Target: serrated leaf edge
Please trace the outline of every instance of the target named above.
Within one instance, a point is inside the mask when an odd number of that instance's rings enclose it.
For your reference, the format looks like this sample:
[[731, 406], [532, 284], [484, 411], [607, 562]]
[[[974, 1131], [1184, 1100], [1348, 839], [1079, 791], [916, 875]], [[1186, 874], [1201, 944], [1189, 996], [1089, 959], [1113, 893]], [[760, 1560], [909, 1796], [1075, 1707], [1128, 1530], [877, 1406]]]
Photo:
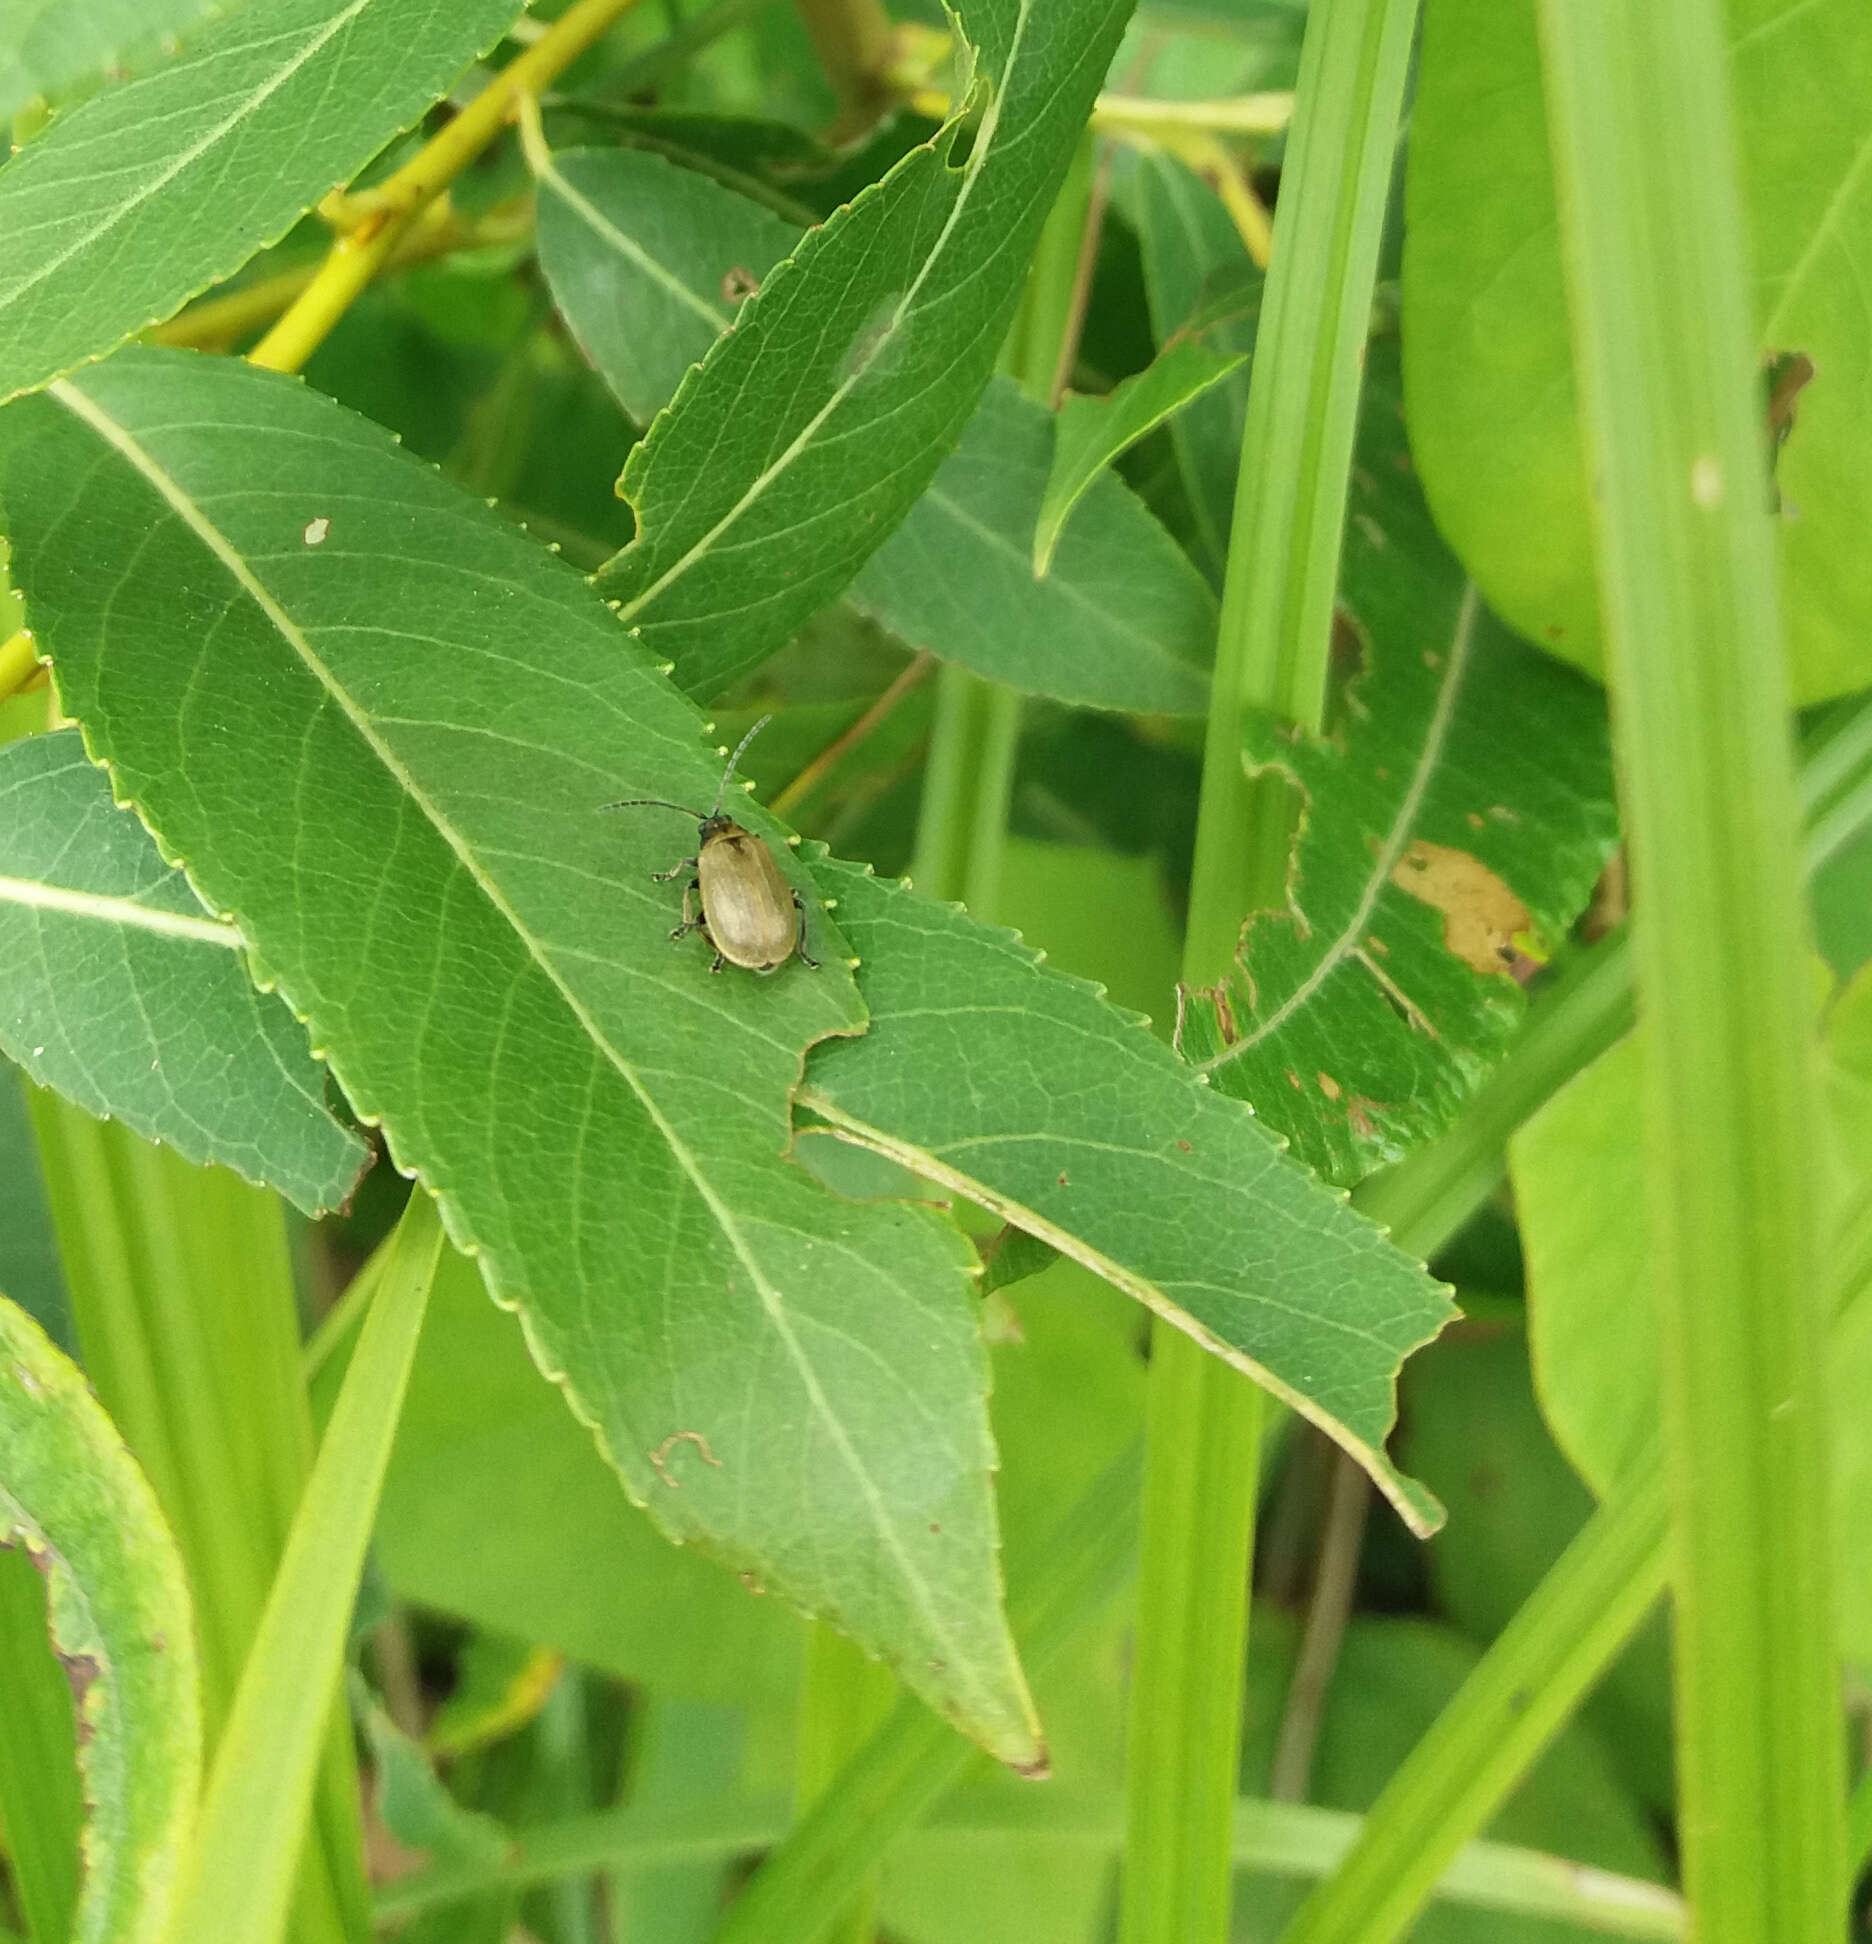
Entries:
[[[872, 1512], [879, 1543], [893, 1559], [907, 1589], [913, 1589], [933, 1638], [946, 1639], [949, 1630], [938, 1620], [922, 1576], [902, 1553], [889, 1522], [877, 1511], [875, 1483], [849, 1447], [839, 1419], [826, 1408], [816, 1376], [785, 1322], [786, 1303], [748, 1252], [731, 1215], [708, 1186], [693, 1159], [626, 1061], [537, 946], [529, 930], [440, 812], [414, 782], [264, 585], [253, 575], [241, 555], [129, 431], [67, 379], [49, 385], [48, 394], [121, 455], [170, 506], [315, 674], [351, 725], [410, 796], [513, 930], [581, 1026], [631, 1089], [737, 1255], [822, 1424]], [[599, 1422], [566, 1373], [545, 1357], [524, 1305], [490, 1287], [490, 1296], [501, 1307], [517, 1314], [537, 1368], [563, 1392], [574, 1417], [592, 1433], [598, 1448], [617, 1473], [627, 1495], [672, 1543], [686, 1543], [666, 1526], [653, 1499], [640, 1497]], [[364, 1105], [353, 1092], [337, 1059], [328, 1048], [314, 1051], [333, 1070], [363, 1124], [382, 1128], [399, 1172], [420, 1183], [439, 1205], [450, 1240], [461, 1252], [478, 1259], [483, 1252], [455, 1196], [421, 1167], [396, 1157], [394, 1131], [379, 1112]], [[1014, 1673], [1032, 1747], [1016, 1755], [995, 1749], [1000, 1758], [1025, 1771], [1045, 1762], [1044, 1746], [1030, 1695], [1016, 1663]], [[187, 860], [169, 854], [133, 797], [122, 791], [110, 761], [93, 747], [89, 729], [80, 724], [88, 756], [111, 776], [114, 799], [135, 811], [167, 860], [195, 883]], [[277, 986], [301, 1022], [307, 1019], [282, 981]], [[962, 1275], [967, 1244], [957, 1235], [956, 1270]], [[1001, 1577], [999, 1542], [994, 1548], [996, 1579]], [[222, 914], [237, 925], [236, 914]]]

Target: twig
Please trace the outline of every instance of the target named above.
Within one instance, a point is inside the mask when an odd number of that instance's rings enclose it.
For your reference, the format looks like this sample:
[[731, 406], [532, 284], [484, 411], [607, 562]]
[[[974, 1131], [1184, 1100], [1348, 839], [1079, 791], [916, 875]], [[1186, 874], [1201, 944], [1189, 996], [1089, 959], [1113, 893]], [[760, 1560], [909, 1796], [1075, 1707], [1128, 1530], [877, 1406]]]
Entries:
[[877, 728], [912, 689], [924, 680], [935, 665], [935, 656], [923, 650], [907, 665], [862, 716], [807, 764], [773, 800], [771, 807], [776, 814], [786, 816], [823, 778], [833, 766]]
[[1289, 1689], [1271, 1772], [1269, 1793], [1274, 1800], [1303, 1801], [1307, 1797], [1322, 1713], [1349, 1616], [1370, 1494], [1370, 1482], [1364, 1471], [1345, 1453], [1336, 1449], [1316, 1581]]
[[399, 170], [380, 185], [343, 203], [344, 212], [357, 215], [356, 227], [339, 237], [307, 286], [249, 356], [252, 362], [275, 370], [298, 371], [379, 271], [419, 217], [504, 129], [520, 97], [536, 95], [618, 20], [635, 0], [579, 0]]

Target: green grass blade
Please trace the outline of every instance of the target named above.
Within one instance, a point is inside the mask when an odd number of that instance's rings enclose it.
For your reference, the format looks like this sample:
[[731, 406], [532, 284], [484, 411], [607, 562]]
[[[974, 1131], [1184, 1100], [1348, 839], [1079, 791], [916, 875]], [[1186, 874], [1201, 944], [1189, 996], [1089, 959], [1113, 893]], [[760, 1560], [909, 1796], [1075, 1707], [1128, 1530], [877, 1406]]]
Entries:
[[1589, 470], [1597, 480], [1595, 543], [1636, 894], [1634, 926], [1650, 1033], [1646, 1057], [1646, 1177], [1660, 1329], [1666, 1464], [1671, 1486], [1680, 1829], [1694, 1926], [1707, 1944], [1836, 1935], [1843, 1907], [1843, 1783], [1836, 1646], [1831, 1622], [1813, 1085], [1784, 658], [1765, 460], [1748, 315], [1748, 271], [1721, 9], [1709, 0], [1545, 0], [1541, 12], [1546, 90]]
[[79, 1845], [82, 1816], [71, 1689], [48, 1643], [46, 1587], [23, 1549], [0, 1553], [0, 1685], [6, 1693], [6, 1708], [0, 1711], [0, 1827], [5, 1829], [8, 1872], [17, 1906], [36, 1944], [61, 1944], [69, 1935], [78, 1891]]
[[346, 1632], [420, 1325], [442, 1244], [441, 1222], [432, 1201], [419, 1191], [410, 1199], [303, 1497], [215, 1759], [170, 1938], [174, 1944], [271, 1943], [284, 1923], [301, 1827], [317, 1778], [326, 1725], [342, 1672]]

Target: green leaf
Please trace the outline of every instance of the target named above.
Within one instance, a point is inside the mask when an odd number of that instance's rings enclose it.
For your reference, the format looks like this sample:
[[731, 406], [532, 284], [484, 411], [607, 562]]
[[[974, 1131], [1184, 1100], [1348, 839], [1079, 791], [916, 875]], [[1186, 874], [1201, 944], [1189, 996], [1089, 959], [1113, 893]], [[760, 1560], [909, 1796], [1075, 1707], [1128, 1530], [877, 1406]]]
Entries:
[[1518, 1027], [1526, 1007], [1517, 977], [1564, 939], [1617, 839], [1603, 700], [1589, 684], [1524, 647], [1484, 612], [1431, 525], [1410, 473], [1387, 347], [1373, 344], [1340, 586], [1365, 659], [1326, 738], [1303, 740], [1268, 716], [1250, 719], [1244, 744], [1251, 769], [1280, 768], [1306, 795], [1285, 911], [1254, 914], [1226, 989], [1186, 992], [1179, 1044], [1218, 1088], [1246, 1101], [1325, 1177], [1348, 1185], [1446, 1126]]
[[[1158, 150], [1138, 155], [1119, 187], [1138, 234], [1147, 299], [1156, 342], [1164, 348], [1208, 313], [1211, 300], [1235, 292], [1232, 317], [1209, 326], [1205, 337], [1220, 350], [1250, 352], [1258, 323], [1260, 280], [1235, 228], [1212, 190], [1184, 164]], [[1194, 518], [1196, 551], [1207, 573], [1219, 583], [1227, 555], [1248, 394], [1248, 372], [1239, 368], [1170, 421], [1169, 431]]]
[[[1528, 1266], [1532, 1347], [1543, 1408], [1556, 1441], [1599, 1498], [1614, 1489], [1655, 1429], [1659, 1411], [1658, 1326], [1641, 1200], [1629, 1191], [1640, 1175], [1642, 1025], [1569, 1084], [1517, 1134], [1509, 1147], [1513, 1184]], [[1848, 1307], [1830, 1337], [1829, 1384], [1834, 1401], [1835, 1567], [1843, 1649], [1851, 1658], [1872, 1659], [1872, 1546], [1861, 1511], [1872, 1488], [1872, 1431], [1863, 1402], [1872, 1388], [1872, 1304], [1861, 1287], [1830, 1289], [1828, 1311], [1843, 1301]], [[1830, 1211], [1836, 1234], [1872, 1188], [1872, 973], [1863, 972], [1829, 1005], [1824, 1018]], [[1829, 1273], [1837, 1277], [1841, 1261], [1836, 1248]]]
[[[1435, 516], [1493, 606], [1528, 637], [1594, 674], [1602, 667], [1587, 495], [1532, 1], [1457, 0], [1432, 11], [1424, 35], [1410, 145], [1403, 291], [1408, 399], [1414, 444]], [[1872, 252], [1872, 174], [1864, 167], [1872, 92], [1872, 17], [1852, 0], [1729, 0], [1737, 129], [1754, 260], [1754, 324], [1762, 357], [1802, 352], [1817, 372], [1794, 403], [1794, 421], [1777, 463], [1785, 621], [1795, 697], [1804, 703], [1872, 684], [1872, 572], [1860, 540], [1872, 520], [1872, 472], [1863, 464], [1872, 428], [1860, 263]]]
[[682, 856], [694, 827], [665, 809], [600, 814], [610, 800], [651, 796], [707, 808], [722, 780], [697, 718], [579, 577], [370, 427], [290, 381], [224, 361], [138, 350], [0, 416], [0, 490], [30, 616], [91, 747], [214, 908], [235, 913], [257, 969], [302, 1014], [357, 1111], [382, 1123], [397, 1161], [436, 1189], [458, 1245], [478, 1250], [496, 1297], [521, 1310], [535, 1355], [656, 1521], [885, 1654], [932, 1703], [1016, 1765], [1036, 1759], [1035, 1730], [999, 1610], [984, 1363], [968, 1293], [966, 1244], [932, 1210], [838, 1203], [787, 1159], [789, 1090], [814, 1039], [861, 1028], [864, 1011], [809, 877], [764, 811], [736, 806], [802, 895], [821, 970], [710, 977], [705, 946], [668, 938], [682, 896], [650, 875]]
[[0, 231], [8, 244], [0, 272], [0, 401], [36, 387], [106, 352], [245, 262], [415, 120], [512, 21], [513, 0], [252, 0], [200, 35], [183, 55], [134, 83], [97, 95], [57, 121], [0, 170]]
[[1053, 417], [1005, 378], [995, 378], [949, 459], [899, 530], [867, 564], [850, 588], [852, 602], [913, 647], [925, 648], [1012, 688], [1086, 707], [1192, 715], [1204, 708], [1217, 613], [1209, 588], [1168, 534], [1115, 475], [1095, 478], [1045, 580], [1033, 575], [1030, 543], [1048, 479], [1053, 443]]
[[493, 1865], [511, 1846], [511, 1833], [494, 1817], [466, 1808], [453, 1797], [437, 1775], [422, 1747], [405, 1735], [373, 1699], [359, 1676], [351, 1675], [354, 1712], [361, 1721], [370, 1749], [374, 1776], [373, 1807], [392, 1836], [406, 1848], [427, 1853], [438, 1864]]
[[608, 569], [609, 590], [693, 693], [716, 693], [783, 643], [804, 620], [842, 591], [930, 481], [986, 385], [1020, 293], [1028, 257], [1117, 43], [1129, 0], [1058, 0], [1043, 9], [1006, 0], [964, 0], [960, 30], [976, 49], [975, 85], [982, 113], [959, 167], [948, 159], [962, 131], [954, 122], [815, 231], [769, 277], [628, 461], [619, 486], [639, 518], [639, 536]]
[[716, 339], [733, 325], [743, 302], [800, 242], [801, 226], [699, 173], [650, 152], [569, 148], [538, 160], [537, 246], [540, 265], [573, 335], [634, 420], [646, 425], [670, 402], [689, 367], [701, 362]]
[[1195, 337], [1174, 339], [1145, 370], [1124, 380], [1107, 396], [1068, 395], [1057, 412], [1053, 461], [1034, 534], [1033, 558], [1036, 577], [1048, 574], [1063, 528], [1087, 491], [1118, 456], [1195, 399], [1245, 366], [1246, 355], [1216, 350]]
[[214, 0], [10, 0], [4, 17], [0, 17], [0, 118], [10, 118], [35, 97], [54, 96], [68, 86], [103, 72], [122, 55], [147, 46], [190, 25], [208, 11]]
[[200, 1778], [201, 1723], [192, 1616], [183, 1566], [149, 1486], [77, 1370], [18, 1307], [0, 1297], [0, 1544], [24, 1544], [47, 1581], [49, 1630], [78, 1700], [80, 1757], [87, 1810], [80, 1894], [72, 1944], [153, 1944], [165, 1930]]
[[1355, 1455], [1413, 1530], [1430, 1531], [1440, 1517], [1434, 1500], [1392, 1469], [1384, 1454], [1399, 1363], [1451, 1314], [1443, 1291], [1371, 1226], [1278, 1149], [1242, 1107], [1205, 1087], [1170, 1051], [1083, 983], [1046, 970], [1014, 936], [830, 860], [820, 870], [864, 965], [872, 1029], [860, 1039], [821, 1045], [810, 1057], [801, 1102], [846, 1135], [964, 1193], [1083, 1263], [1279, 1395]]
[[310, 1215], [345, 1201], [369, 1157], [366, 1145], [327, 1110], [322, 1070], [306, 1050], [304, 1034], [283, 1005], [255, 990], [242, 967], [239, 931], [209, 914], [133, 816], [112, 805], [108, 778], [87, 761], [77, 732], [64, 730], [0, 748], [0, 1046], [37, 1081], [100, 1116], [116, 1119], [196, 1162], [217, 1162], [282, 1193]]
[[[906, 641], [1024, 691], [1085, 706], [1186, 714], [1202, 709], [1215, 625], [1214, 599], [1178, 548], [1118, 479], [1097, 475], [1050, 580], [1036, 580], [1027, 555], [1052, 450], [1052, 416], [998, 378], [900, 529], [874, 554], [850, 589], [854, 603]], [[642, 152], [563, 151], [540, 171], [540, 259], [568, 323], [629, 412], [643, 422], [663, 407], [718, 336], [737, 323], [737, 307], [799, 243], [799, 228], [708, 178]]]

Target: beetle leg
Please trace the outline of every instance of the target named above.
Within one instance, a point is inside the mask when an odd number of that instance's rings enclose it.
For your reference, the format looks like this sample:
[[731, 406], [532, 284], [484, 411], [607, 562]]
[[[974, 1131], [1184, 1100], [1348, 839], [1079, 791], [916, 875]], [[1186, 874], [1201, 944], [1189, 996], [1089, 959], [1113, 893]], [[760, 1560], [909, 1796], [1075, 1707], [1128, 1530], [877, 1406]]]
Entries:
[[802, 964], [811, 969], [819, 969], [820, 961], [809, 956], [805, 948], [805, 907], [796, 889], [793, 894], [793, 904], [800, 921], [798, 939], [795, 949], [796, 953]]
[[692, 915], [692, 900], [699, 889], [699, 882], [693, 882], [685, 889], [683, 903], [683, 922], [670, 933], [671, 940], [679, 940], [692, 932], [701, 931], [706, 936], [706, 914], [698, 913]]
[[721, 952], [717, 950], [710, 968], [712, 974], [721, 973], [727, 961]]
[[698, 860], [692, 857], [681, 860], [668, 871], [650, 874], [650, 882], [665, 882], [672, 881], [682, 875], [684, 871], [693, 871], [697, 866]]

